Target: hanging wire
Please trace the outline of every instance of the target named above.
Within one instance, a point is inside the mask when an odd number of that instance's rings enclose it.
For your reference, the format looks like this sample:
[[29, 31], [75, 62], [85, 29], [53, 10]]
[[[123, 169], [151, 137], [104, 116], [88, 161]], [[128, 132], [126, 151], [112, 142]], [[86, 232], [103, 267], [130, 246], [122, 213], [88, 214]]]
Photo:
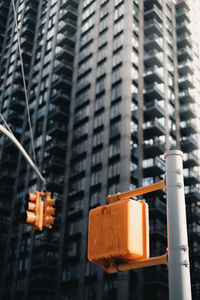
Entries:
[[21, 45], [20, 42], [20, 38], [18, 26], [16, 12], [15, 3], [14, 5], [14, 0], [12, 0], [12, 4], [14, 13], [14, 17], [15, 21], [17, 35], [18, 45], [20, 60], [21, 64], [21, 68], [23, 81], [24, 89], [26, 104], [26, 108], [28, 117], [28, 121], [30, 130], [31, 140], [32, 149], [33, 153], [33, 157], [36, 164], [36, 157], [34, 145], [33, 133], [32, 129], [30, 113], [29, 108], [29, 104], [27, 90], [25, 78], [24, 67], [22, 55]]
[[10, 133], [14, 136], [14, 135], [8, 124], [1, 113], [0, 112], [0, 116], [3, 122]]

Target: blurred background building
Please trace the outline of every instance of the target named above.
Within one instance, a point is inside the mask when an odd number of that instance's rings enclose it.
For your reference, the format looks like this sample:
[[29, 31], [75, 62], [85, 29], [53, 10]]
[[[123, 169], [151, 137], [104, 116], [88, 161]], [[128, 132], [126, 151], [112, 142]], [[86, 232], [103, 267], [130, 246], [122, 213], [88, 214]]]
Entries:
[[[74, 0], [1, 0], [0, 8], [0, 112], [17, 138], [35, 161], [47, 181], [47, 188], [59, 202], [61, 207], [54, 230], [45, 230], [41, 232], [31, 232], [27, 226], [20, 224], [20, 215], [23, 210], [25, 193], [41, 188], [40, 182], [16, 148], [4, 135], [0, 136], [0, 232], [0, 291], [2, 299], [37, 299], [90, 300], [168, 299], [167, 266], [159, 266], [111, 275], [106, 275], [102, 269], [86, 261], [88, 210], [106, 202], [106, 195], [131, 189], [161, 180], [165, 174], [164, 152], [169, 149], [181, 149], [184, 153], [184, 170], [193, 300], [200, 298], [200, 226], [199, 155], [200, 43], [198, 28], [200, 13], [200, 1], [142, 0], [84, 0], [80, 1]], [[167, 243], [166, 212], [166, 192], [159, 191], [144, 196], [150, 207], [150, 240], [151, 256], [161, 255], [166, 251]], [[34, 140], [35, 156], [32, 150], [20, 61], [13, 7], [14, 2], [16, 10]]]

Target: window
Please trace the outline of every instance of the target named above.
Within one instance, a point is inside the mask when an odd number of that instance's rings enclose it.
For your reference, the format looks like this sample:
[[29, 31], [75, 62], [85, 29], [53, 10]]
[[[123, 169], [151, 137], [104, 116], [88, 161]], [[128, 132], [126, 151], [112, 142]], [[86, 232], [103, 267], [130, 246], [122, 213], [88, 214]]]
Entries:
[[120, 106], [121, 102], [118, 102], [114, 104], [111, 106], [110, 115], [110, 117], [111, 119], [117, 117], [119, 114], [120, 116]]
[[114, 69], [112, 73], [112, 84], [113, 84], [120, 80], [121, 78], [121, 68], [122, 70], [121, 65], [120, 65]]
[[96, 128], [103, 125], [104, 123], [104, 113], [100, 113], [102, 114], [97, 114], [99, 115], [95, 116], [94, 121], [94, 128]]
[[98, 44], [99, 48], [105, 46], [107, 43], [107, 36], [106, 32], [104, 32], [99, 36], [98, 40]]
[[73, 157], [78, 155], [81, 154], [87, 150], [87, 140], [85, 140], [77, 144], [72, 146], [72, 155]]
[[83, 191], [85, 188], [85, 179], [84, 177], [75, 181], [70, 184], [69, 194], [70, 196], [80, 191]]
[[119, 192], [119, 184], [117, 183], [115, 183], [111, 185], [108, 187], [108, 195], [111, 195]]
[[68, 243], [67, 246], [67, 256], [70, 257], [76, 256], [78, 253], [78, 246], [77, 242], [70, 242], [72, 243]]
[[101, 191], [96, 191], [92, 193], [90, 197], [90, 206], [92, 207], [96, 206], [100, 204], [102, 199], [101, 198]]
[[94, 147], [103, 143], [103, 132], [100, 132], [96, 134], [93, 136], [93, 145]]
[[95, 15], [91, 15], [89, 19], [87, 19], [87, 20], [81, 27], [81, 33], [83, 34], [94, 26]]
[[96, 94], [103, 92], [105, 88], [105, 77], [104, 77], [100, 79], [99, 79], [96, 84]]
[[123, 29], [124, 25], [124, 19], [120, 19], [117, 23], [114, 24], [114, 35], [116, 35], [120, 33]]
[[100, 170], [98, 171], [97, 171], [91, 174], [91, 184], [92, 186], [98, 184], [100, 184], [102, 179], [102, 171]]
[[98, 63], [106, 58], [107, 54], [107, 48], [105, 44], [104, 46], [99, 49], [98, 56]]
[[95, 111], [96, 111], [103, 108], [104, 107], [105, 95], [104, 93], [103, 95], [102, 95], [95, 100]]
[[113, 51], [115, 51], [119, 48], [123, 46], [123, 42], [124, 38], [122, 37], [124, 37], [122, 33], [120, 34], [115, 37], [114, 36], [113, 45]]
[[91, 74], [91, 72], [86, 73], [88, 74], [84, 74], [84, 76], [79, 79], [77, 85], [77, 89], [80, 90], [84, 88], [89, 85], [90, 85], [92, 77]]
[[102, 150], [99, 151], [94, 153], [93, 152], [92, 159], [92, 166], [93, 166], [102, 162]]
[[116, 52], [114, 52], [112, 59], [112, 66], [115, 67], [119, 64], [122, 63], [122, 50], [120, 49]]
[[77, 122], [84, 119], [85, 118], [89, 116], [89, 105], [87, 105], [77, 111], [75, 113], [74, 117], [74, 121]]
[[[88, 8], [84, 10], [82, 15], [82, 19], [83, 21], [89, 18], [95, 11], [96, 6], [96, 2], [92, 2], [94, 3], [89, 3], [91, 4], [87, 7]], [[85, 4], [84, 2], [84, 6], [85, 8]]]
[[114, 19], [115, 21], [119, 19], [119, 18], [123, 16], [124, 12], [124, 4], [122, 3], [121, 5], [116, 7], [115, 10], [114, 15]]
[[73, 221], [69, 223], [68, 228], [68, 236], [71, 236], [77, 234], [81, 232], [81, 220], [78, 219], [78, 220]]
[[120, 134], [120, 121], [117, 121], [119, 122], [112, 123], [110, 127], [110, 138], [111, 138], [119, 134]]
[[82, 159], [84, 160], [77, 161], [72, 163], [71, 171], [71, 175], [75, 175], [83, 171], [85, 171], [86, 167], [86, 159]]
[[76, 100], [75, 106], [77, 107], [90, 99], [90, 87], [89, 87], [83, 91], [79, 94], [77, 95]]
[[97, 66], [97, 73], [96, 74], [97, 78], [102, 76], [105, 75], [106, 71], [106, 61], [105, 59], [102, 63]]
[[108, 172], [108, 178], [111, 178], [112, 177], [120, 174], [120, 162], [116, 162], [116, 163], [109, 165]]
[[114, 156], [120, 154], [120, 140], [118, 140], [114, 141], [111, 145], [110, 143], [109, 150], [109, 158]]
[[121, 98], [122, 86], [121, 82], [116, 85], [112, 87], [111, 96], [111, 101], [113, 101], [119, 98], [120, 96]]
[[85, 123], [77, 128], [75, 130], [74, 128], [73, 138], [75, 139], [79, 138], [84, 135], [88, 133], [88, 122]]

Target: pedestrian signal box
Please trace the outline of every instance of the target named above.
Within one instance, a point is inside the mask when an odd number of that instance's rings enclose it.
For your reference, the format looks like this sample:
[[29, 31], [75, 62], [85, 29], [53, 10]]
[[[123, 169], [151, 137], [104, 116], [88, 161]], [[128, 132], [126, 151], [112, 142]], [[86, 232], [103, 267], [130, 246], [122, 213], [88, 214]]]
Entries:
[[149, 258], [149, 221], [148, 204], [143, 201], [137, 201], [128, 199], [126, 200], [118, 201], [108, 205], [100, 206], [94, 209], [90, 210], [89, 217], [88, 247], [88, 260], [104, 267], [112, 262], [124, 262]]

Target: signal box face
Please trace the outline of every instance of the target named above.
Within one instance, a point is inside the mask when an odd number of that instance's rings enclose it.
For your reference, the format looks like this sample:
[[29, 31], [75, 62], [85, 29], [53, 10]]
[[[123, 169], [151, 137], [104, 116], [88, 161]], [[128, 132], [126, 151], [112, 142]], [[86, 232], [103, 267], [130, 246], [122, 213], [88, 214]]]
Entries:
[[104, 266], [109, 262], [117, 260], [118, 261], [124, 261], [144, 259], [149, 258], [149, 226], [148, 205], [142, 201], [136, 201], [129, 199], [113, 203], [108, 205], [100, 206], [90, 211], [89, 218], [88, 248], [88, 259], [93, 262]]

